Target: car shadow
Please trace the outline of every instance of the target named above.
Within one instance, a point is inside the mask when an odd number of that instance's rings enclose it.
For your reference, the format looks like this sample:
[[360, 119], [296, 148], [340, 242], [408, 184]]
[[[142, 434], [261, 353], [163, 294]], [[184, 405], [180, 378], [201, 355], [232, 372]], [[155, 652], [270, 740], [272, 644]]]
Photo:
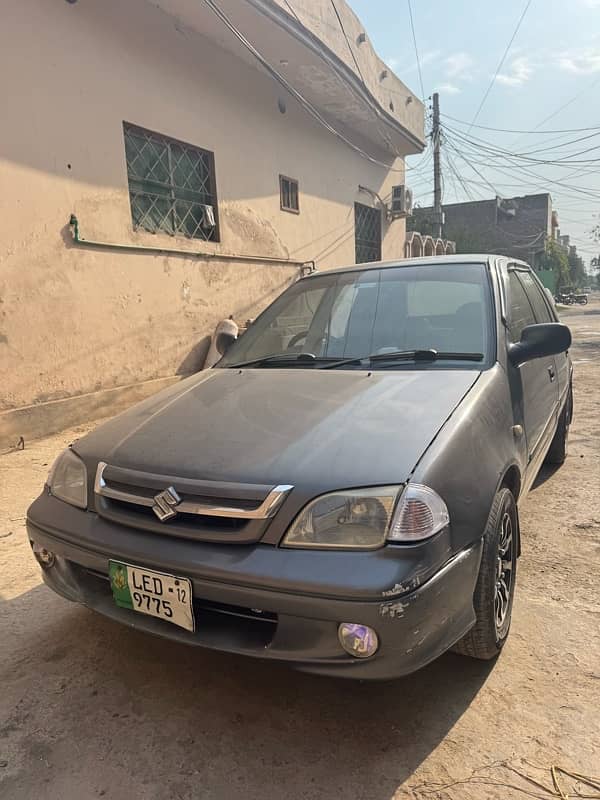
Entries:
[[207, 355], [210, 348], [211, 340], [211, 336], [204, 336], [195, 344], [180, 363], [176, 370], [177, 375], [187, 376], [202, 370]]
[[[329, 679], [296, 672], [286, 666], [198, 649], [162, 640], [128, 628], [61, 599], [41, 585], [0, 607], [0, 619], [18, 621], [11, 628], [11, 647], [3, 653], [0, 680], [4, 692], [0, 707], [6, 720], [0, 727], [10, 749], [20, 754], [21, 769], [5, 771], [5, 789], [10, 797], [55, 797], [59, 786], [66, 787], [74, 768], [73, 753], [77, 753], [76, 773], [85, 772], [85, 785], [114, 797], [117, 785], [121, 796], [140, 797], [140, 785], [157, 787], [143, 797], [213, 798], [282, 796], [295, 798], [344, 796], [388, 800], [445, 737], [477, 695], [493, 665], [448, 654], [412, 676], [392, 682], [366, 683]], [[41, 768], [33, 750], [45, 754]]]
[[538, 473], [531, 487], [531, 491], [534, 491], [548, 480], [563, 466], [559, 464], [544, 464]]

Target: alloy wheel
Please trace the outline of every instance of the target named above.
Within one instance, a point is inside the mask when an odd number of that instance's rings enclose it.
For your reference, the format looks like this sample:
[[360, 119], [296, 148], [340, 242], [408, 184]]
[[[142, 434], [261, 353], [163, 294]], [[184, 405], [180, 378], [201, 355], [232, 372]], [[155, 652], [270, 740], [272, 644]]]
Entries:
[[496, 576], [494, 606], [496, 633], [500, 636], [504, 635], [506, 626], [510, 616], [511, 600], [513, 584], [514, 549], [514, 537], [513, 522], [510, 514], [506, 511], [502, 517], [496, 564]]

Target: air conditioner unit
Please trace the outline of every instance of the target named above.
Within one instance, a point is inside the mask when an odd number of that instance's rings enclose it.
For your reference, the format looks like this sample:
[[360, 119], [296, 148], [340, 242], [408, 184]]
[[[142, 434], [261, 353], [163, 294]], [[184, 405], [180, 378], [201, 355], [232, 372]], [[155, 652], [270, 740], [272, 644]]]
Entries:
[[391, 218], [394, 219], [400, 218], [412, 215], [413, 201], [412, 191], [404, 185], [398, 185], [393, 187], [392, 188], [392, 194], [390, 214]]

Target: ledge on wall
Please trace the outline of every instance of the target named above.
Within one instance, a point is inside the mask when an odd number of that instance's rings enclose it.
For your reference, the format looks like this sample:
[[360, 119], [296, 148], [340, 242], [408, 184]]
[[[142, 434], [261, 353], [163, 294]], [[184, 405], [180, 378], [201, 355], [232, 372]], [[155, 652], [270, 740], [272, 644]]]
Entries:
[[77, 396], [13, 409], [0, 413], [0, 448], [17, 448], [17, 443], [22, 436], [25, 442], [65, 430], [70, 427], [104, 417], [113, 416], [134, 404], [180, 380], [185, 376], [176, 375], [98, 391]]

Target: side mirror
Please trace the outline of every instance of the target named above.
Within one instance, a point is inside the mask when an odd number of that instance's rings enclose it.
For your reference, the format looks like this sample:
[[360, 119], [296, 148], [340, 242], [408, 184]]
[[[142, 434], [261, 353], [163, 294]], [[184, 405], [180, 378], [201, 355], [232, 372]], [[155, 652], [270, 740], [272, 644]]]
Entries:
[[216, 337], [216, 348], [219, 354], [222, 356], [228, 351], [232, 344], [236, 341], [237, 337], [230, 332], [219, 332]]
[[571, 345], [572, 339], [570, 330], [566, 325], [559, 323], [546, 323], [526, 326], [522, 332], [520, 342], [510, 345], [508, 351], [509, 358], [512, 364], [516, 366], [535, 359], [555, 355], [567, 351]]

